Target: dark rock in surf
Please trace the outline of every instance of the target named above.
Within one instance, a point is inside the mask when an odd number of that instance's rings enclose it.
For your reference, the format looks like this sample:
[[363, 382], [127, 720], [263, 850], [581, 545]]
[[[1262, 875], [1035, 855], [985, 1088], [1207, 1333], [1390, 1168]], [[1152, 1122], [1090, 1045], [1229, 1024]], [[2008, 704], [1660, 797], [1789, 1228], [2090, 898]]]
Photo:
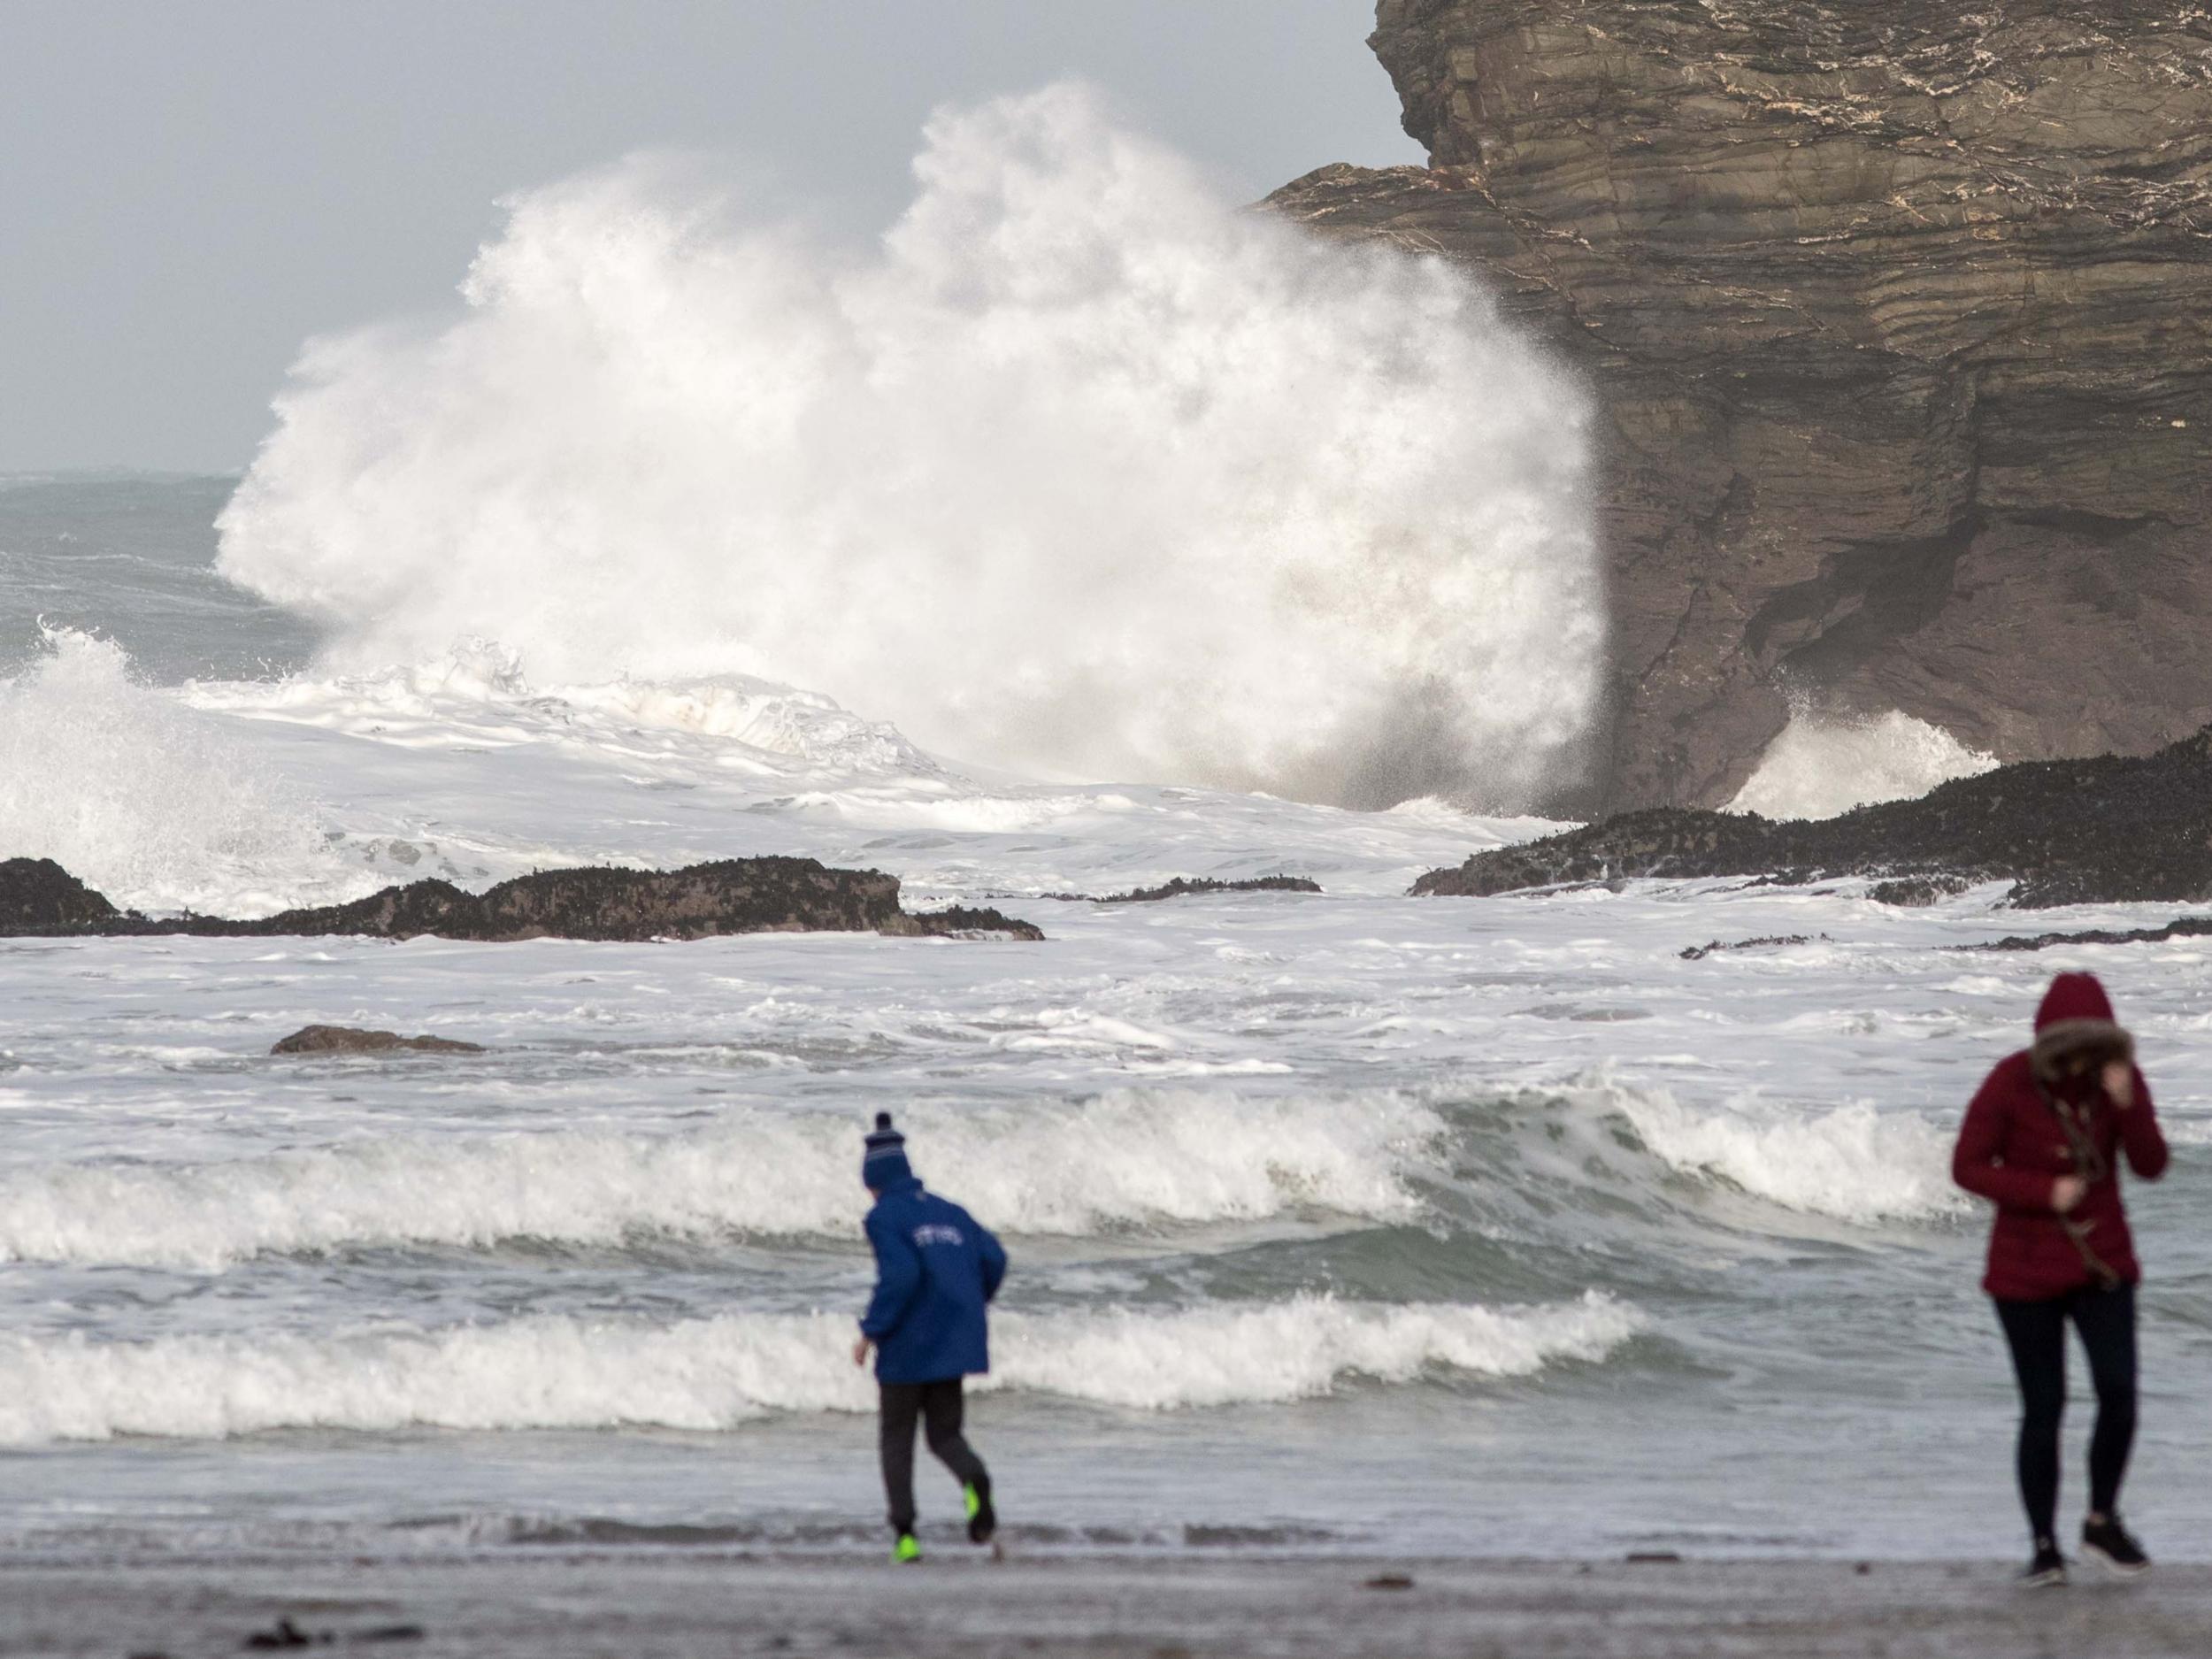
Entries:
[[409, 1038], [389, 1031], [312, 1025], [280, 1040], [270, 1050], [272, 1056], [380, 1053], [403, 1051], [433, 1053], [480, 1054], [486, 1051], [480, 1044], [421, 1034]]
[[1055, 899], [1110, 904], [1151, 902], [1198, 895], [1254, 892], [1323, 893], [1320, 886], [1310, 879], [1278, 874], [1235, 880], [1178, 877], [1161, 886], [1103, 895], [1058, 894], [1047, 895]]
[[1971, 885], [1965, 878], [1956, 875], [1933, 874], [1897, 879], [1878, 883], [1870, 889], [1867, 896], [1875, 902], [1901, 908], [1925, 908], [1963, 892]]
[[960, 939], [979, 939], [1000, 936], [1032, 942], [1042, 942], [1046, 936], [1036, 925], [1008, 917], [995, 909], [951, 906], [941, 910], [907, 913], [876, 930], [888, 936], [933, 937]]
[[[1678, 953], [1681, 959], [1688, 961], [1702, 960], [1717, 954], [1766, 948], [1787, 948], [1816, 942], [1816, 936], [1802, 934], [1763, 936], [1729, 942], [1712, 941], [1704, 945], [1689, 947]], [[1819, 942], [1830, 941], [1830, 935], [1823, 933], [1816, 936]]]
[[879, 872], [838, 870], [811, 859], [772, 856], [706, 863], [668, 872], [594, 867], [534, 872], [472, 895], [437, 879], [390, 887], [348, 904], [288, 910], [265, 918], [242, 920], [188, 915], [166, 919], [119, 912], [87, 888], [76, 911], [57, 920], [10, 921], [6, 888], [0, 888], [0, 934], [45, 936], [142, 936], [256, 937], [341, 935], [401, 940], [423, 936], [495, 943], [547, 938], [614, 941], [686, 940], [775, 932], [873, 932], [895, 937], [1004, 937], [1041, 941], [1040, 929], [991, 910], [959, 910], [916, 915], [901, 908], [899, 879]]
[[34, 929], [59, 928], [95, 925], [117, 918], [118, 912], [110, 902], [50, 859], [14, 857], [0, 861], [0, 933], [19, 933]]
[[1617, 721], [1595, 761], [1600, 810], [1725, 803], [1787, 718], [1792, 688], [1861, 712], [1901, 709], [2006, 760], [2151, 751], [2212, 718], [2212, 20], [2200, 7], [2025, 0], [1972, 8], [1922, 1], [1380, 0], [1371, 41], [1430, 166], [1325, 167], [1275, 192], [1271, 210], [1320, 234], [1439, 256], [1483, 278], [1506, 312], [1584, 377], [1596, 401], [1597, 518], [1607, 556]]
[[2212, 917], [2192, 916], [2180, 918], [2160, 927], [2129, 930], [2091, 930], [2028, 936], [2015, 935], [1983, 943], [1957, 947], [1961, 950], [1986, 951], [2034, 951], [2056, 947], [2162, 942], [2176, 939], [2212, 936]]
[[1680, 809], [1648, 809], [1526, 844], [1477, 853], [1457, 868], [1431, 872], [1414, 885], [1416, 895], [1485, 895], [1570, 883], [1624, 879], [1786, 876], [1796, 882], [1845, 877], [1876, 877], [1886, 883], [1926, 883], [1930, 892], [1955, 891], [1974, 881], [2011, 880], [2010, 902], [2026, 909], [2083, 902], [2212, 899], [2212, 726], [2151, 757], [2016, 764], [1942, 786], [1923, 798], [1872, 805], [1827, 821], [1772, 822], [1758, 817]]

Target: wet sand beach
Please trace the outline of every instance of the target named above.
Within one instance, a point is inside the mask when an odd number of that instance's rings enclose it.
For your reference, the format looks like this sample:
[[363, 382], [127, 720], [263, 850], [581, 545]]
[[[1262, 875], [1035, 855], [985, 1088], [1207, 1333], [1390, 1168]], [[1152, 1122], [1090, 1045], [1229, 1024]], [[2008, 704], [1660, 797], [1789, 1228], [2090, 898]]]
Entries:
[[[2083, 1568], [2065, 1590], [2030, 1592], [2009, 1583], [2009, 1563], [1857, 1566], [1848, 1562], [1534, 1563], [1396, 1562], [1347, 1557], [1202, 1561], [1103, 1557], [988, 1563], [951, 1556], [908, 1571], [856, 1560], [554, 1552], [433, 1558], [105, 1563], [19, 1560], [0, 1570], [0, 1654], [196, 1655], [234, 1653], [282, 1620], [345, 1651], [411, 1656], [806, 1655], [988, 1659], [997, 1655], [1080, 1655], [1091, 1659], [1225, 1659], [1231, 1655], [1627, 1659], [1736, 1655], [1768, 1659], [2067, 1655], [2201, 1655], [2212, 1640], [2212, 1569], [2189, 1564], [2124, 1585]], [[1412, 1579], [1410, 1587], [1368, 1587], [1386, 1574]]]

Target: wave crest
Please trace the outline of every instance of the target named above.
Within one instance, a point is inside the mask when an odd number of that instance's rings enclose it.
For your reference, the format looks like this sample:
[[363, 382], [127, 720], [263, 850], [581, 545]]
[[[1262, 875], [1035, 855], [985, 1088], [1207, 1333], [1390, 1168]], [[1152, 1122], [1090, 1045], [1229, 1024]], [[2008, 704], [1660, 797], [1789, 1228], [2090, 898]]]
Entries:
[[[285, 1428], [511, 1430], [644, 1425], [714, 1432], [773, 1412], [865, 1412], [876, 1405], [873, 1384], [848, 1361], [852, 1323], [843, 1316], [738, 1314], [663, 1326], [548, 1317], [434, 1333], [170, 1338], [145, 1343], [89, 1343], [79, 1338], [0, 1337], [0, 1445], [123, 1436], [220, 1438]], [[1404, 1385], [1432, 1371], [1525, 1377], [1559, 1361], [1601, 1361], [1644, 1325], [1635, 1310], [1594, 1293], [1573, 1303], [1536, 1308], [1363, 1304], [1310, 1298], [1262, 1307], [1004, 1314], [995, 1322], [995, 1371], [976, 1386], [1148, 1409], [1284, 1402], [1325, 1394], [1352, 1376]]]
[[[747, 1111], [702, 1133], [659, 1136], [575, 1131], [370, 1141], [225, 1163], [176, 1166], [60, 1164], [0, 1177], [0, 1258], [217, 1269], [257, 1255], [414, 1244], [481, 1247], [512, 1238], [611, 1245], [633, 1235], [826, 1234], [856, 1231], [862, 1210], [855, 1124], [841, 1118]], [[1417, 1207], [1403, 1179], [1443, 1125], [1431, 1109], [1395, 1094], [1283, 1101], [1179, 1091], [1129, 1090], [1069, 1109], [912, 1106], [901, 1113], [922, 1174], [942, 1171], [961, 1198], [993, 1226], [1017, 1233], [1080, 1235], [1136, 1226], [1259, 1219], [1303, 1207], [1371, 1217], [1406, 1217]]]

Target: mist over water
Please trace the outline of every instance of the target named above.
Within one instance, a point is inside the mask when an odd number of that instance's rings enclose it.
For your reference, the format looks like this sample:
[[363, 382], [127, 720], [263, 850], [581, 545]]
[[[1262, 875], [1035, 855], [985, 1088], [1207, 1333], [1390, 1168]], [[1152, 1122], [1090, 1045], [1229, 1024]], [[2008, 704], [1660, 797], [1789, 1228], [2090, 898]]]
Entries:
[[1559, 781], [1594, 712], [1603, 644], [1599, 574], [1584, 500], [1586, 405], [1573, 383], [1502, 323], [1488, 298], [1438, 259], [1332, 246], [1218, 198], [1181, 157], [1117, 127], [1088, 89], [1065, 84], [935, 116], [925, 131], [913, 204], [868, 256], [833, 253], [696, 165], [647, 158], [517, 195], [463, 284], [465, 313], [440, 329], [379, 328], [311, 342], [277, 404], [280, 422], [221, 520], [223, 573], [327, 627], [330, 664], [347, 670], [436, 657], [465, 636], [499, 640], [540, 683], [745, 674], [821, 692], [942, 752], [1050, 776], [1205, 782], [1370, 805], [1429, 792], [1509, 804]]

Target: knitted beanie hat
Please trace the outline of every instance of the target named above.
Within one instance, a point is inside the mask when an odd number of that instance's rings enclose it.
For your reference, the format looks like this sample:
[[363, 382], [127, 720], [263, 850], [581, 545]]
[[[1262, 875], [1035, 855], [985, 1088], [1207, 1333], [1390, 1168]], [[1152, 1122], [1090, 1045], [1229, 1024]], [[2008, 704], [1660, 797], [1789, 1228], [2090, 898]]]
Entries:
[[894, 1128], [889, 1112], [878, 1112], [874, 1129], [866, 1137], [863, 1171], [864, 1183], [872, 1191], [882, 1191], [895, 1183], [911, 1178], [911, 1171], [904, 1151], [904, 1137]]

